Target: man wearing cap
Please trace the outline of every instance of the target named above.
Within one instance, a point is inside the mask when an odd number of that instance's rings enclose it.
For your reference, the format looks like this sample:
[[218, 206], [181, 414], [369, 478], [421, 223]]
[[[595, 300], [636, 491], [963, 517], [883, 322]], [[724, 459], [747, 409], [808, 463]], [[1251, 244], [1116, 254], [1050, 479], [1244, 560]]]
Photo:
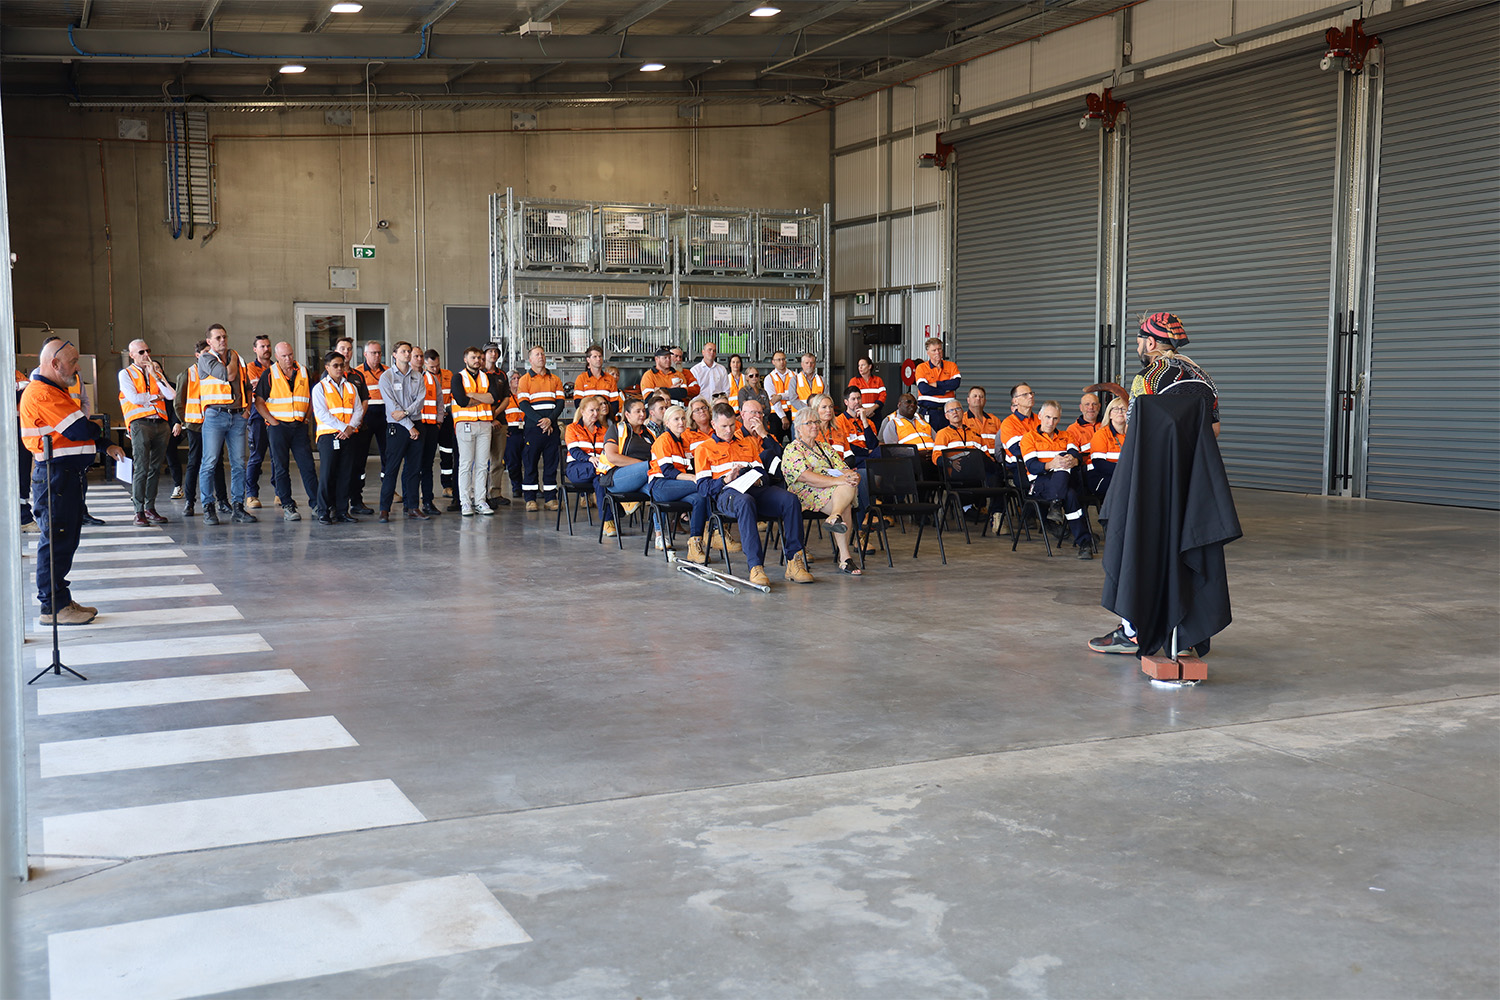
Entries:
[[[1179, 316], [1164, 311], [1149, 315], [1142, 321], [1137, 339], [1137, 353], [1144, 366], [1131, 385], [1131, 406], [1138, 396], [1171, 393], [1202, 397], [1210, 400], [1210, 418], [1215, 439], [1220, 433], [1217, 387], [1200, 365], [1178, 352], [1189, 341]], [[1139, 650], [1136, 631], [1131, 622], [1122, 618], [1118, 627], [1112, 633], [1089, 640], [1089, 648], [1097, 652], [1135, 655]]]
[[673, 366], [674, 348], [662, 346], [655, 353], [655, 367], [643, 375], [640, 382], [640, 393], [647, 398], [655, 391], [663, 392], [674, 402], [685, 404], [693, 397], [689, 392], [686, 379]]

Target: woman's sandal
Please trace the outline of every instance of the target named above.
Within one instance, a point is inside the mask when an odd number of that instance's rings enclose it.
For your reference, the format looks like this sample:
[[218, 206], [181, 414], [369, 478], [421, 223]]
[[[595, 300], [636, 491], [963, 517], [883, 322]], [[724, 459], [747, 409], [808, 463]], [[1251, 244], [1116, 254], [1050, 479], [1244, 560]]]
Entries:
[[849, 526], [839, 517], [831, 518], [826, 521], [826, 525], [830, 531], [837, 534], [841, 534], [847, 532]]
[[839, 567], [842, 573], [857, 576], [862, 576], [862, 571], [852, 558], [843, 561]]

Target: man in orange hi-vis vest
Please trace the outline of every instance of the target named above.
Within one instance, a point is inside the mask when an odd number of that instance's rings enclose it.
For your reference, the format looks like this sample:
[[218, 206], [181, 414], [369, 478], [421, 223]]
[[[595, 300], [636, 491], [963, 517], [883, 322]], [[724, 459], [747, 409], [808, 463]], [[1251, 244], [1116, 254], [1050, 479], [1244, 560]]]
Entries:
[[100, 444], [117, 461], [124, 457], [122, 448], [108, 443], [103, 431], [88, 419], [67, 390], [77, 374], [79, 351], [67, 340], [51, 340], [42, 349], [39, 366], [23, 392], [17, 410], [22, 441], [33, 456], [32, 507], [42, 529], [37, 554], [37, 585], [42, 625], [85, 625], [95, 618], [98, 610], [72, 602], [67, 580], [79, 542], [83, 516], [84, 479]]

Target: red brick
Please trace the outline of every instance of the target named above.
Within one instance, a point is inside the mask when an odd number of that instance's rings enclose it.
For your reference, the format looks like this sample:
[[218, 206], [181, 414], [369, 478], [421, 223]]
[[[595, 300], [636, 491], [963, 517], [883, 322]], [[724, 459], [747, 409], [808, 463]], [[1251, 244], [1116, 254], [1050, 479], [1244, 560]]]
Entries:
[[1181, 679], [1181, 668], [1177, 661], [1165, 656], [1149, 655], [1141, 657], [1141, 669], [1150, 678], [1160, 680], [1176, 680]]
[[1181, 680], [1206, 681], [1208, 676], [1206, 665], [1201, 658], [1184, 655], [1179, 657], [1179, 662], [1181, 669]]

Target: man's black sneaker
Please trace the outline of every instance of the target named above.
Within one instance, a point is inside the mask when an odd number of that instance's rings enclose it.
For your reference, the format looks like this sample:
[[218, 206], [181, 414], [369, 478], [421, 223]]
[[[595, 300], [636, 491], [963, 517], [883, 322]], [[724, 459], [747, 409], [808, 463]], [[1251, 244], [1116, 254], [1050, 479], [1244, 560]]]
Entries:
[[461, 511], [461, 506], [458, 501], [454, 501], [447, 506], [446, 510], [449, 512]]
[[441, 513], [436, 506], [430, 503], [422, 505], [420, 509], [422, 513], [426, 514], [429, 516], [440, 516]]
[[86, 525], [97, 526], [102, 526], [107, 523], [102, 519], [85, 513], [82, 519], [82, 523]]
[[1077, 546], [1077, 558], [1080, 560], [1092, 560], [1094, 557], [1094, 546], [1090, 543], [1086, 542]]
[[1138, 644], [1136, 640], [1127, 636], [1122, 625], [1107, 635], [1089, 640], [1088, 646], [1093, 651], [1102, 653], [1125, 654], [1135, 655], [1138, 651]]
[[185, 504], [182, 512], [184, 517], [191, 517], [195, 515], [195, 506], [194, 501], [189, 500]]
[[503, 496], [497, 495], [488, 498], [487, 502], [491, 507], [504, 506], [511, 506], [511, 500]]
[[235, 523], [256, 523], [258, 518], [246, 511], [243, 504], [233, 504], [231, 516], [231, 521]]
[[220, 499], [217, 503], [217, 509], [219, 513], [230, 513], [233, 511], [230, 503]]
[[354, 514], [369, 515], [376, 513], [373, 509], [362, 503], [355, 503], [350, 505], [350, 512]]
[[206, 505], [203, 514], [203, 523], [206, 525], [215, 526], [220, 524], [220, 521], [212, 503]]

